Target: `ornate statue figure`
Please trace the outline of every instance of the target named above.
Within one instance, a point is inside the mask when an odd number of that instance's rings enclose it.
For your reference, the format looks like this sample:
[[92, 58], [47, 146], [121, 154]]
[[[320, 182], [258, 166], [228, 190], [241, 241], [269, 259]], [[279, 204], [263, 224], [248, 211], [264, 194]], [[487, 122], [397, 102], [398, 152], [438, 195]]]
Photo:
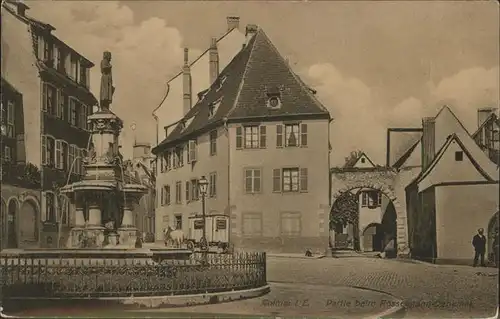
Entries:
[[90, 145], [88, 153], [88, 157], [84, 159], [87, 164], [91, 164], [96, 163], [96, 152], [95, 147], [93, 142], [91, 142]]
[[108, 50], [103, 53], [103, 59], [101, 62], [101, 75], [100, 98], [100, 106], [101, 110], [108, 110], [112, 101], [113, 94], [116, 88], [113, 85], [112, 75], [111, 54]]
[[110, 142], [107, 144], [109, 145], [107, 150], [105, 154], [105, 162], [109, 164], [111, 164], [115, 162], [115, 155], [114, 144]]

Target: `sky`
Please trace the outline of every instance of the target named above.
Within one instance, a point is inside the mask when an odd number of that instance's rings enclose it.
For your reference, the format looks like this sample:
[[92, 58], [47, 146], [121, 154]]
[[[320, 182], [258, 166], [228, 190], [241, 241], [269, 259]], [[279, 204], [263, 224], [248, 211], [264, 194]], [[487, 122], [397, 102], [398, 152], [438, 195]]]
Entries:
[[[113, 53], [113, 78], [116, 89], [112, 110], [125, 121], [121, 142], [125, 156], [130, 156], [133, 142], [155, 142], [155, 122], [150, 114], [160, 103], [166, 91], [166, 81], [181, 69], [183, 58], [183, 47], [190, 47], [190, 57], [206, 49], [212, 37], [222, 35], [226, 29], [226, 16], [240, 16], [241, 30], [249, 23], [260, 25], [282, 54], [288, 58], [292, 67], [308, 85], [317, 90], [317, 96], [330, 111], [334, 120], [331, 128], [332, 166], [341, 165], [345, 156], [354, 150], [363, 150], [377, 164], [384, 164], [387, 127], [419, 127], [423, 116], [433, 116], [442, 105], [449, 105], [470, 132], [477, 127], [476, 108], [499, 105], [499, 7], [496, 1], [467, 2], [439, 1], [278, 1], [274, 2], [256, 1], [185, 1], [24, 1], [30, 8], [28, 14], [54, 26], [56, 35], [98, 65], [105, 50]], [[91, 91], [98, 97], [100, 73], [98, 66], [92, 69]]]

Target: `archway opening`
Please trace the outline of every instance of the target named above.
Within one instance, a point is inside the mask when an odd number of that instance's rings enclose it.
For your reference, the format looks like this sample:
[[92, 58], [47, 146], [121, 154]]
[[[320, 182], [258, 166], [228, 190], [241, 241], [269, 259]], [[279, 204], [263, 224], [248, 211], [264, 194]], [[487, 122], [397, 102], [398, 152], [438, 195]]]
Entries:
[[17, 233], [16, 229], [17, 223], [16, 216], [17, 218], [17, 210], [18, 206], [16, 201], [14, 200], [10, 200], [8, 205], [7, 220], [7, 248], [17, 248], [18, 244], [17, 239]]
[[381, 190], [368, 187], [359, 187], [344, 192], [338, 195], [333, 203], [330, 215], [330, 243], [332, 248], [337, 249], [351, 249], [362, 252], [380, 252], [393, 240], [392, 246], [396, 249], [397, 227], [397, 214], [394, 204], [388, 196]]
[[21, 222], [19, 225], [19, 241], [21, 246], [31, 246], [36, 244], [38, 240], [37, 215], [38, 215], [36, 207], [31, 200], [27, 200], [22, 204], [19, 216]]

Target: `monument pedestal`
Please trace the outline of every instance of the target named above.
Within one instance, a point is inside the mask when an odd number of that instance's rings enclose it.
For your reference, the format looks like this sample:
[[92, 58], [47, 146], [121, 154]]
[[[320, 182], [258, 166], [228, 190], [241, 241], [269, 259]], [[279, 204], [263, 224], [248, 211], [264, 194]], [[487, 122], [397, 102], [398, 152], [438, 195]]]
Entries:
[[68, 248], [81, 248], [82, 246], [82, 241], [85, 235], [85, 229], [82, 227], [74, 227], [70, 230], [69, 239], [67, 243]]
[[82, 242], [84, 238], [85, 234], [85, 222], [84, 211], [82, 207], [77, 206], [75, 212], [75, 226], [70, 230], [69, 239], [67, 243], [68, 248], [81, 248], [83, 243]]

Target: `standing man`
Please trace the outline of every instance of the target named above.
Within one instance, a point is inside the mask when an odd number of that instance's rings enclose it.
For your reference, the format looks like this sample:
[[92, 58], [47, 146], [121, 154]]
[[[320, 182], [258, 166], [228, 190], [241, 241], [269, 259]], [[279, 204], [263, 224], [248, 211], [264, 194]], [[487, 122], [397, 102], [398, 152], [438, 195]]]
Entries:
[[478, 234], [477, 234], [473, 237], [472, 244], [474, 248], [475, 252], [474, 261], [473, 266], [476, 267], [478, 262], [479, 256], [481, 260], [481, 266], [484, 267], [486, 266], [484, 260], [485, 251], [486, 245], [486, 238], [484, 235], [484, 230], [485, 229], [482, 228], [478, 229]]

